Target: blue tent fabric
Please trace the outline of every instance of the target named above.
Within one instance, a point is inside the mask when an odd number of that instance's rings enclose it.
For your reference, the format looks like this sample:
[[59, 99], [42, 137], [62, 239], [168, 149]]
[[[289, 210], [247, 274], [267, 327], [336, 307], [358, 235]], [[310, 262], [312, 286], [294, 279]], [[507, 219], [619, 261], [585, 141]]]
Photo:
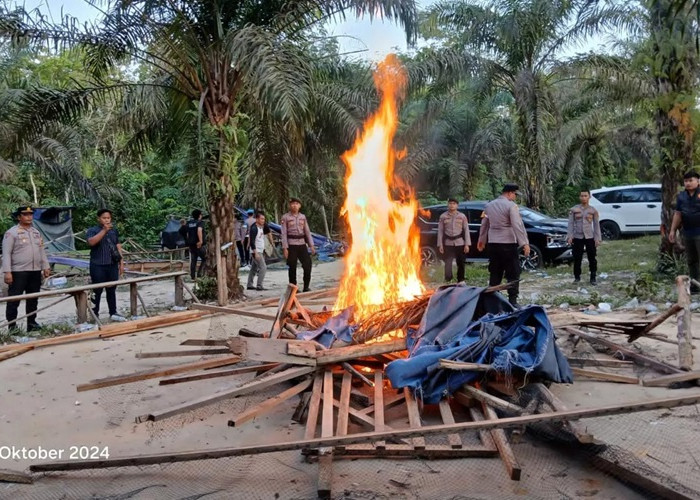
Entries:
[[348, 344], [352, 342], [352, 335], [356, 327], [349, 322], [353, 312], [353, 307], [348, 307], [339, 314], [330, 318], [319, 329], [302, 332], [297, 335], [298, 340], [314, 340], [329, 349], [335, 341], [339, 340]]
[[[436, 293], [431, 299], [419, 329], [408, 336], [409, 358], [392, 361], [386, 368], [386, 374], [394, 388], [410, 387], [427, 404], [437, 403], [445, 396], [451, 394], [464, 384], [477, 380], [484, 376], [482, 372], [445, 370], [439, 367], [439, 359], [489, 364], [497, 371], [508, 374], [517, 371], [559, 383], [571, 383], [573, 378], [568, 362], [556, 345], [553, 329], [543, 308], [539, 306], [530, 306], [520, 310], [508, 310], [497, 314], [487, 313], [481, 317], [468, 314], [478, 312], [480, 308], [498, 306], [500, 301], [506, 302], [500, 294], [483, 294], [481, 289], [462, 286], [446, 288]], [[478, 303], [485, 300], [491, 304]]]

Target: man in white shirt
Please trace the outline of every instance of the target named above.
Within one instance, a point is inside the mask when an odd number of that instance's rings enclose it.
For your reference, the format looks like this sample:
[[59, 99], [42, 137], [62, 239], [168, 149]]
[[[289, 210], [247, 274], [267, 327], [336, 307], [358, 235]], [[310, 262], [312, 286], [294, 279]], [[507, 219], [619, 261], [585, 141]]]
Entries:
[[[249, 235], [250, 239], [251, 255], [252, 266], [248, 276], [247, 289], [261, 291], [266, 289], [263, 286], [263, 282], [266, 272], [266, 267], [264, 251], [265, 249], [265, 237], [270, 231], [269, 227], [265, 225], [265, 214], [261, 211], [256, 214], [255, 222], [250, 229]], [[257, 282], [257, 287], [253, 287], [253, 281], [256, 274], [258, 275]]]

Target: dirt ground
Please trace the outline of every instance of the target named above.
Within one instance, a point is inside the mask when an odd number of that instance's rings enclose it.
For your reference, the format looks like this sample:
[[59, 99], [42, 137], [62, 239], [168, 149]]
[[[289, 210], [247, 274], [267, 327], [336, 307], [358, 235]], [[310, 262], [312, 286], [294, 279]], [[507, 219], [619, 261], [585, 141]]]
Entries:
[[[38, 349], [0, 363], [0, 469], [24, 470], [31, 464], [51, 460], [3, 458], [5, 447], [63, 450], [66, 459], [73, 446], [97, 447], [101, 454], [106, 448], [110, 457], [251, 445], [302, 439], [304, 428], [290, 419], [298, 400], [294, 398], [270, 413], [238, 427], [227, 427], [229, 417], [279, 392], [282, 386], [248, 397], [242, 397], [159, 422], [135, 423], [137, 416], [238, 385], [253, 374], [160, 387], [156, 379], [80, 393], [75, 386], [94, 379], [186, 362], [181, 358], [135, 359], [135, 352], [175, 350], [187, 338], [227, 338], [243, 327], [259, 331], [270, 327], [260, 320], [229, 315], [206, 318], [196, 322], [102, 340], [92, 340]], [[526, 436], [513, 444], [514, 453], [524, 469], [521, 481], [508, 480], [500, 459], [408, 460], [339, 460], [334, 463], [334, 498], [402, 498], [420, 499], [569, 498], [625, 499], [650, 497], [585, 464], [576, 453], [560, 451], [539, 440]], [[317, 465], [306, 463], [298, 451], [272, 454], [154, 466], [36, 475], [34, 485], [0, 484], [0, 498], [54, 499], [146, 499], [315, 498]], [[700, 408], [691, 407], [583, 420], [595, 437], [627, 449], [645, 463], [690, 488], [700, 491]], [[582, 380], [552, 388], [572, 409], [697, 393], [697, 388], [674, 390]], [[342, 261], [314, 265], [312, 289], [334, 287], [342, 272]], [[173, 282], [160, 282], [142, 287], [142, 293], [148, 304], [165, 308], [173, 303]], [[677, 364], [677, 347], [645, 338], [632, 344], [653, 356]], [[249, 298], [278, 297], [287, 281], [285, 269], [269, 270], [265, 285], [271, 290], [251, 293]], [[54, 308], [40, 315], [40, 322], [73, 321], [72, 305]], [[578, 313], [552, 308], [550, 318], [556, 326]], [[644, 317], [645, 311], [641, 310], [608, 313], [606, 317], [624, 319]], [[672, 318], [658, 330], [675, 339], [675, 322]], [[576, 348], [577, 355], [586, 356], [595, 351], [582, 341]], [[630, 368], [626, 371], [595, 368], [646, 377], [655, 375]], [[558, 340], [567, 353], [573, 348], [568, 338]], [[128, 295], [119, 291], [119, 304], [128, 305]], [[614, 340], [625, 344], [625, 337]]]

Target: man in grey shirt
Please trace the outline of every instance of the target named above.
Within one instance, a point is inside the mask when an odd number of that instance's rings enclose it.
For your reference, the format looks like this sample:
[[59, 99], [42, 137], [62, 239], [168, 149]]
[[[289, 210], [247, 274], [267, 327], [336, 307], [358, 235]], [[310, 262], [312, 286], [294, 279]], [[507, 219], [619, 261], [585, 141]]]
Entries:
[[[523, 248], [524, 255], [529, 257], [530, 249], [527, 234], [515, 200], [520, 191], [517, 184], [508, 183], [504, 185], [501, 196], [487, 204], [482, 215], [482, 220], [477, 248], [482, 252], [488, 243], [489, 269], [490, 275], [489, 286], [501, 285], [504, 275], [507, 282], [519, 281], [520, 276], [519, 247]], [[514, 307], [518, 307], [517, 300], [519, 292], [519, 287], [517, 283], [508, 290], [509, 301]]]
[[[50, 268], [44, 248], [44, 243], [39, 230], [32, 226], [33, 216], [33, 209], [29, 206], [17, 208], [19, 224], [9, 229], [5, 234], [3, 239], [2, 268], [5, 283], [9, 285], [8, 296], [14, 296], [39, 292], [42, 280], [42, 275], [47, 278], [50, 274]], [[27, 316], [27, 332], [41, 328], [36, 321], [36, 313], [38, 302], [38, 298], [26, 300], [25, 309]], [[20, 301], [7, 302], [6, 311], [6, 317], [11, 330], [16, 328], [16, 321]]]
[[458, 201], [454, 198], [448, 199], [448, 211], [442, 214], [439, 219], [438, 230], [438, 246], [440, 254], [444, 255], [445, 271], [445, 281], [450, 282], [453, 278], [452, 261], [456, 259], [457, 265], [457, 281], [462, 282], [465, 278], [465, 259], [471, 244], [468, 221], [467, 216], [458, 210]]
[[573, 251], [574, 263], [573, 267], [575, 283], [580, 282], [583, 254], [585, 249], [588, 259], [590, 274], [590, 285], [596, 285], [597, 262], [596, 251], [602, 240], [599, 222], [599, 214], [595, 207], [589, 206], [590, 196], [590, 191], [586, 190], [581, 190], [579, 198], [581, 203], [573, 207], [570, 211], [568, 220], [567, 239], [568, 243], [573, 246]]

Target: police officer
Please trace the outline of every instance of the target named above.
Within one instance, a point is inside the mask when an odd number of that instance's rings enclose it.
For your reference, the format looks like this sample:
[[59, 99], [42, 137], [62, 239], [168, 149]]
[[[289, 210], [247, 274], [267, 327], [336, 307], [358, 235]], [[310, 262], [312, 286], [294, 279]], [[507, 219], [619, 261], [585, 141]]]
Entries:
[[[196, 209], [191, 212], [191, 218], [187, 224], [188, 243], [190, 255], [190, 271], [191, 279], [195, 280], [196, 276], [202, 277], [206, 266], [206, 256], [204, 224], [202, 220], [203, 216], [201, 210]], [[197, 272], [197, 264], [198, 258], [201, 262], [198, 274]]]
[[300, 213], [301, 201], [297, 198], [290, 198], [290, 211], [282, 216], [281, 223], [281, 236], [283, 253], [289, 267], [289, 283], [296, 285], [297, 283], [296, 275], [297, 261], [301, 261], [304, 274], [304, 292], [309, 291], [309, 287], [311, 276], [311, 269], [312, 265], [311, 258], [308, 253], [307, 244], [310, 248], [312, 254], [315, 254], [315, 249], [313, 241], [306, 217]]
[[[520, 276], [520, 268], [518, 248], [522, 246], [525, 256], [529, 256], [530, 252], [528, 237], [517, 206], [514, 201], [519, 194], [519, 188], [517, 184], [508, 183], [503, 186], [502, 195], [486, 204], [482, 217], [479, 238], [477, 246], [479, 251], [483, 251], [488, 242], [489, 270], [490, 274], [489, 285], [494, 286], [500, 284], [505, 273], [506, 282], [517, 281]], [[517, 283], [508, 290], [509, 301], [514, 307], [518, 307], [517, 300], [519, 292], [519, 287]]]
[[[9, 285], [9, 296], [14, 296], [41, 291], [42, 274], [47, 278], [50, 274], [50, 268], [44, 248], [43, 238], [37, 229], [32, 226], [33, 210], [29, 205], [16, 209], [20, 222], [5, 233], [2, 246], [2, 269], [4, 276], [4, 282]], [[36, 321], [36, 313], [38, 302], [38, 298], [26, 300], [25, 310], [27, 315], [27, 332], [41, 328]], [[7, 302], [6, 311], [6, 316], [10, 329], [16, 329], [16, 321], [20, 301]]]
[[448, 199], [448, 211], [442, 214], [439, 219], [438, 230], [438, 247], [440, 254], [444, 254], [445, 272], [445, 280], [449, 282], [453, 279], [452, 261], [456, 259], [457, 263], [457, 278], [458, 282], [464, 281], [465, 275], [465, 259], [471, 244], [468, 222], [466, 215], [458, 211], [458, 201], [454, 198]]
[[599, 222], [599, 213], [595, 208], [589, 205], [590, 197], [590, 191], [586, 190], [581, 190], [579, 197], [581, 203], [573, 207], [570, 211], [568, 220], [567, 239], [568, 243], [573, 246], [574, 267], [573, 265], [574, 279], [575, 284], [580, 282], [581, 274], [581, 267], [584, 250], [585, 249], [589, 263], [590, 277], [590, 285], [597, 285], [596, 276], [597, 268], [596, 249], [601, 243], [601, 234]]
[[[678, 194], [670, 231], [668, 236], [671, 243], [675, 243], [677, 229], [682, 225], [687, 259], [690, 277], [700, 282], [700, 175], [695, 170], [685, 173], [683, 180], [685, 190]], [[691, 292], [697, 294], [700, 290], [695, 285], [691, 285]]]

